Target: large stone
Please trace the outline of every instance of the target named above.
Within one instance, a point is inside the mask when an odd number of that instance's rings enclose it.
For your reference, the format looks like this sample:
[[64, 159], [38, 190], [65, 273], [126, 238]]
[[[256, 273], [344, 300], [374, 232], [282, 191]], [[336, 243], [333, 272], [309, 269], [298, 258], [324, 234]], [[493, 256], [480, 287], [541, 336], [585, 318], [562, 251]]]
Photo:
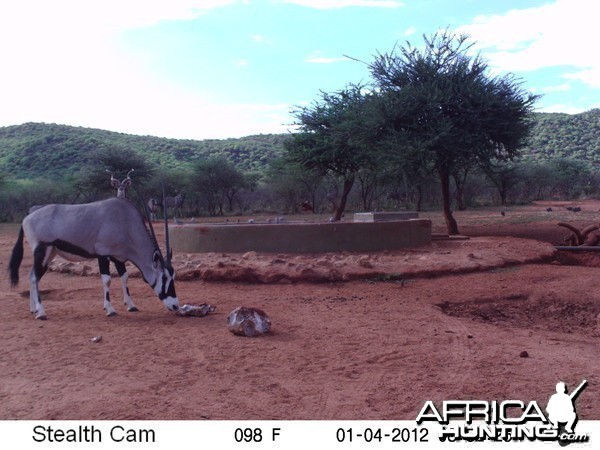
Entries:
[[237, 335], [252, 337], [262, 335], [270, 331], [271, 323], [270, 319], [264, 311], [257, 308], [243, 307], [239, 307], [230, 312], [227, 318], [228, 329], [233, 333]]

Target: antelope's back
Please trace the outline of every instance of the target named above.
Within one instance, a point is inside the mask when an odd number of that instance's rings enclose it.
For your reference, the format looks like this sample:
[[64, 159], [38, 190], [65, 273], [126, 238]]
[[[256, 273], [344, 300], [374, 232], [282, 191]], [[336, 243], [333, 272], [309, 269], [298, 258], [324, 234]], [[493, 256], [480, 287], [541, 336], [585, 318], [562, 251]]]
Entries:
[[116, 245], [130, 238], [132, 227], [144, 227], [141, 217], [136, 209], [128, 200], [116, 198], [109, 199], [85, 204], [49, 204], [29, 214], [23, 221], [23, 227], [30, 242], [37, 242], [52, 243], [58, 240], [77, 246], [92, 254], [99, 254], [98, 243], [105, 245]]

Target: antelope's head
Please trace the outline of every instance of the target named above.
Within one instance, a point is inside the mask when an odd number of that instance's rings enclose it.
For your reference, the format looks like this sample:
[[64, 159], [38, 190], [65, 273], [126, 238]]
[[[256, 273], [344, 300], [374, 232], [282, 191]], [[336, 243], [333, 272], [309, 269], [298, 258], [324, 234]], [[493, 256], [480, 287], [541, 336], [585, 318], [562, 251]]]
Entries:
[[166, 261], [163, 257], [159, 249], [154, 252], [153, 259], [153, 267], [155, 274], [155, 281], [152, 286], [157, 296], [163, 303], [166, 308], [171, 311], [176, 311], [179, 307], [179, 301], [175, 289], [175, 273], [170, 261], [169, 257]]
[[117, 198], [126, 198], [126, 191], [131, 185], [132, 181], [130, 177], [131, 173], [135, 171], [132, 168], [127, 174], [126, 178], [121, 182], [116, 178], [114, 176], [112, 172], [108, 170], [105, 171], [111, 174], [111, 186], [117, 190]]
[[[155, 235], [150, 215], [150, 212], [147, 203], [144, 206], [151, 234], [156, 248], [153, 254], [154, 283], [152, 286], [156, 294], [168, 310], [175, 311], [179, 309], [179, 302], [176, 294], [174, 280], [175, 282], [175, 272], [172, 263], [172, 251], [170, 245], [167, 210], [165, 205], [165, 223], [165, 239], [166, 259], [162, 254]], [[163, 205], [166, 204], [165, 200], [164, 187], [163, 188]]]

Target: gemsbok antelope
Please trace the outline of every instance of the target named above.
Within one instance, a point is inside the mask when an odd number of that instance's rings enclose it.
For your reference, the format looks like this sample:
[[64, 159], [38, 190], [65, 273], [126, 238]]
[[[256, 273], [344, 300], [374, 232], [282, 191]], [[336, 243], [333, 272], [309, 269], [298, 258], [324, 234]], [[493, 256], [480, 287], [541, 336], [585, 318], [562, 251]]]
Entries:
[[[179, 308], [174, 282], [175, 275], [171, 262], [171, 251], [169, 247], [168, 228], [165, 229], [166, 249], [166, 259], [162, 254], [150, 223], [150, 230], [147, 229], [140, 213], [127, 199], [112, 198], [92, 203], [72, 205], [50, 204], [30, 213], [24, 220], [10, 258], [9, 267], [11, 286], [17, 286], [19, 279], [19, 269], [23, 256], [23, 241], [26, 236], [33, 253], [33, 266], [29, 276], [30, 286], [30, 310], [37, 319], [44, 320], [48, 317], [41, 302], [38, 285], [53, 258], [58, 255], [72, 261], [95, 259], [124, 263], [128, 260], [139, 269], [145, 281], [149, 284], [168, 310], [174, 311]], [[114, 312], [107, 292], [105, 290], [104, 307], [107, 313]]]

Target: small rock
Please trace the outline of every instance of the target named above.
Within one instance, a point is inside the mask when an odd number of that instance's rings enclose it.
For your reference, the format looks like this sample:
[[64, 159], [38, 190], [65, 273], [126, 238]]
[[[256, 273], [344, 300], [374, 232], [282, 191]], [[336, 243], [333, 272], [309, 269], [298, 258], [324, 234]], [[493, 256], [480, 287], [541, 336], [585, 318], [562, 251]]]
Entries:
[[98, 343], [102, 340], [102, 336], [95, 336], [89, 340], [94, 343]]
[[528, 352], [526, 351], [522, 351], [519, 356], [522, 358], [528, 358], [529, 356]]

